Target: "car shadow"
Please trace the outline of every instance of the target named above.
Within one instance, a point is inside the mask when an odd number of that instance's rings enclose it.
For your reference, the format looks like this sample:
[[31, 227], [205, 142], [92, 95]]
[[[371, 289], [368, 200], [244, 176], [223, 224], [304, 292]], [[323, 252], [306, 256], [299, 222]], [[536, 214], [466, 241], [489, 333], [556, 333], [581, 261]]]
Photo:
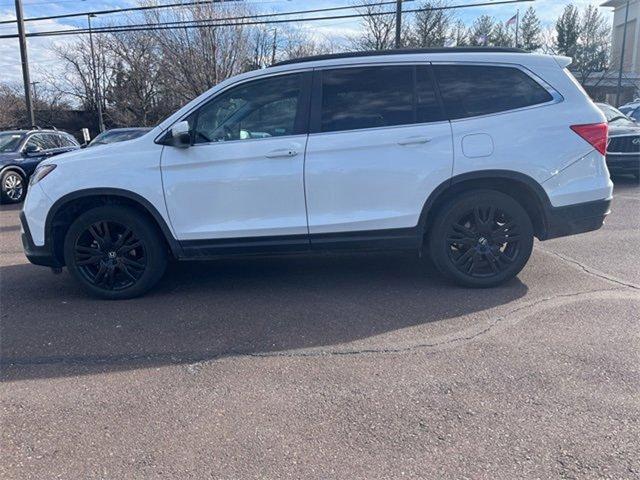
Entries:
[[527, 287], [516, 279], [499, 288], [487, 290], [464, 289], [448, 283], [428, 264], [412, 255], [394, 254], [366, 255], [326, 255], [228, 259], [212, 262], [189, 262], [173, 264], [157, 288], [145, 297], [124, 301], [103, 301], [90, 298], [82, 293], [67, 273], [55, 276], [41, 268], [26, 264], [0, 267], [2, 346], [1, 352], [2, 378], [8, 380], [75, 375], [194, 362], [235, 355], [260, 354], [315, 347], [330, 347], [417, 325], [441, 321], [505, 304], [526, 295]]

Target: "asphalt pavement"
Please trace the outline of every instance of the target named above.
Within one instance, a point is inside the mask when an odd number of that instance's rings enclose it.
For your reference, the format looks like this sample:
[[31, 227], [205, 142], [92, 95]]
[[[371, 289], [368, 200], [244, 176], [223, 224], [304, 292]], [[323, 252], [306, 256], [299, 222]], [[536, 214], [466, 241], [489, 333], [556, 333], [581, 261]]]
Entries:
[[0, 416], [0, 479], [131, 479], [154, 478], [222, 479], [551, 478], [640, 478], [640, 187], [629, 178], [616, 180], [613, 211], [600, 231], [536, 244], [532, 258], [518, 278], [497, 289], [465, 290], [442, 279], [427, 262], [412, 255], [390, 254], [247, 258], [173, 264], [158, 288], [143, 298], [117, 302], [86, 298], [66, 272], [54, 276], [48, 269], [28, 264], [22, 252], [17, 207], [0, 206]]

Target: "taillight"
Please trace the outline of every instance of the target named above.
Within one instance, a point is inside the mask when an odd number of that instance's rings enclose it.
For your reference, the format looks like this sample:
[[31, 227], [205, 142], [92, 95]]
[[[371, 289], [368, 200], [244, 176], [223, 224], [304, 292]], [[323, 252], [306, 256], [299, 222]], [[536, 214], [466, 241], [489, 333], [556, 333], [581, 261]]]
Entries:
[[572, 125], [570, 128], [591, 145], [601, 154], [605, 156], [608, 136], [608, 123], [598, 123], [594, 124]]

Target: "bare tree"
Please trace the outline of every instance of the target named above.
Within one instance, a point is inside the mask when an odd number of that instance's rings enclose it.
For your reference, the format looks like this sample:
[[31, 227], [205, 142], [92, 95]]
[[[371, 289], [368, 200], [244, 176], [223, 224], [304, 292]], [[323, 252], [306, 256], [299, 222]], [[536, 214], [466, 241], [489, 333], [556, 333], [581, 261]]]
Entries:
[[386, 5], [379, 3], [372, 3], [357, 9], [362, 15], [361, 23], [363, 32], [360, 35], [351, 39], [352, 47], [357, 50], [384, 50], [393, 48], [395, 41], [395, 10], [389, 10]]

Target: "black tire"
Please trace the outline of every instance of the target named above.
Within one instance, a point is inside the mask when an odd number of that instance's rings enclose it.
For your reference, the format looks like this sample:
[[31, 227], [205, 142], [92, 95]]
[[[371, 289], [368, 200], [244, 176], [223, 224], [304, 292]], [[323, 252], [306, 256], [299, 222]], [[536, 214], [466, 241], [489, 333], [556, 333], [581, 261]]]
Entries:
[[167, 249], [155, 225], [146, 217], [134, 209], [126, 206], [109, 205], [94, 208], [80, 215], [71, 225], [66, 235], [64, 243], [64, 256], [66, 265], [69, 271], [85, 291], [94, 296], [105, 299], [121, 299], [132, 298], [144, 294], [158, 282], [164, 273], [167, 263]]
[[513, 198], [503, 193], [491, 190], [474, 190], [463, 194], [447, 203], [438, 214], [432, 226], [429, 237], [430, 253], [435, 266], [448, 278], [463, 286], [478, 288], [492, 287], [501, 284], [517, 275], [528, 261], [533, 247], [533, 228], [530, 218], [522, 206]]
[[26, 195], [27, 187], [25, 178], [18, 172], [14, 170], [6, 170], [0, 178], [0, 200], [4, 203], [18, 203], [23, 201]]

